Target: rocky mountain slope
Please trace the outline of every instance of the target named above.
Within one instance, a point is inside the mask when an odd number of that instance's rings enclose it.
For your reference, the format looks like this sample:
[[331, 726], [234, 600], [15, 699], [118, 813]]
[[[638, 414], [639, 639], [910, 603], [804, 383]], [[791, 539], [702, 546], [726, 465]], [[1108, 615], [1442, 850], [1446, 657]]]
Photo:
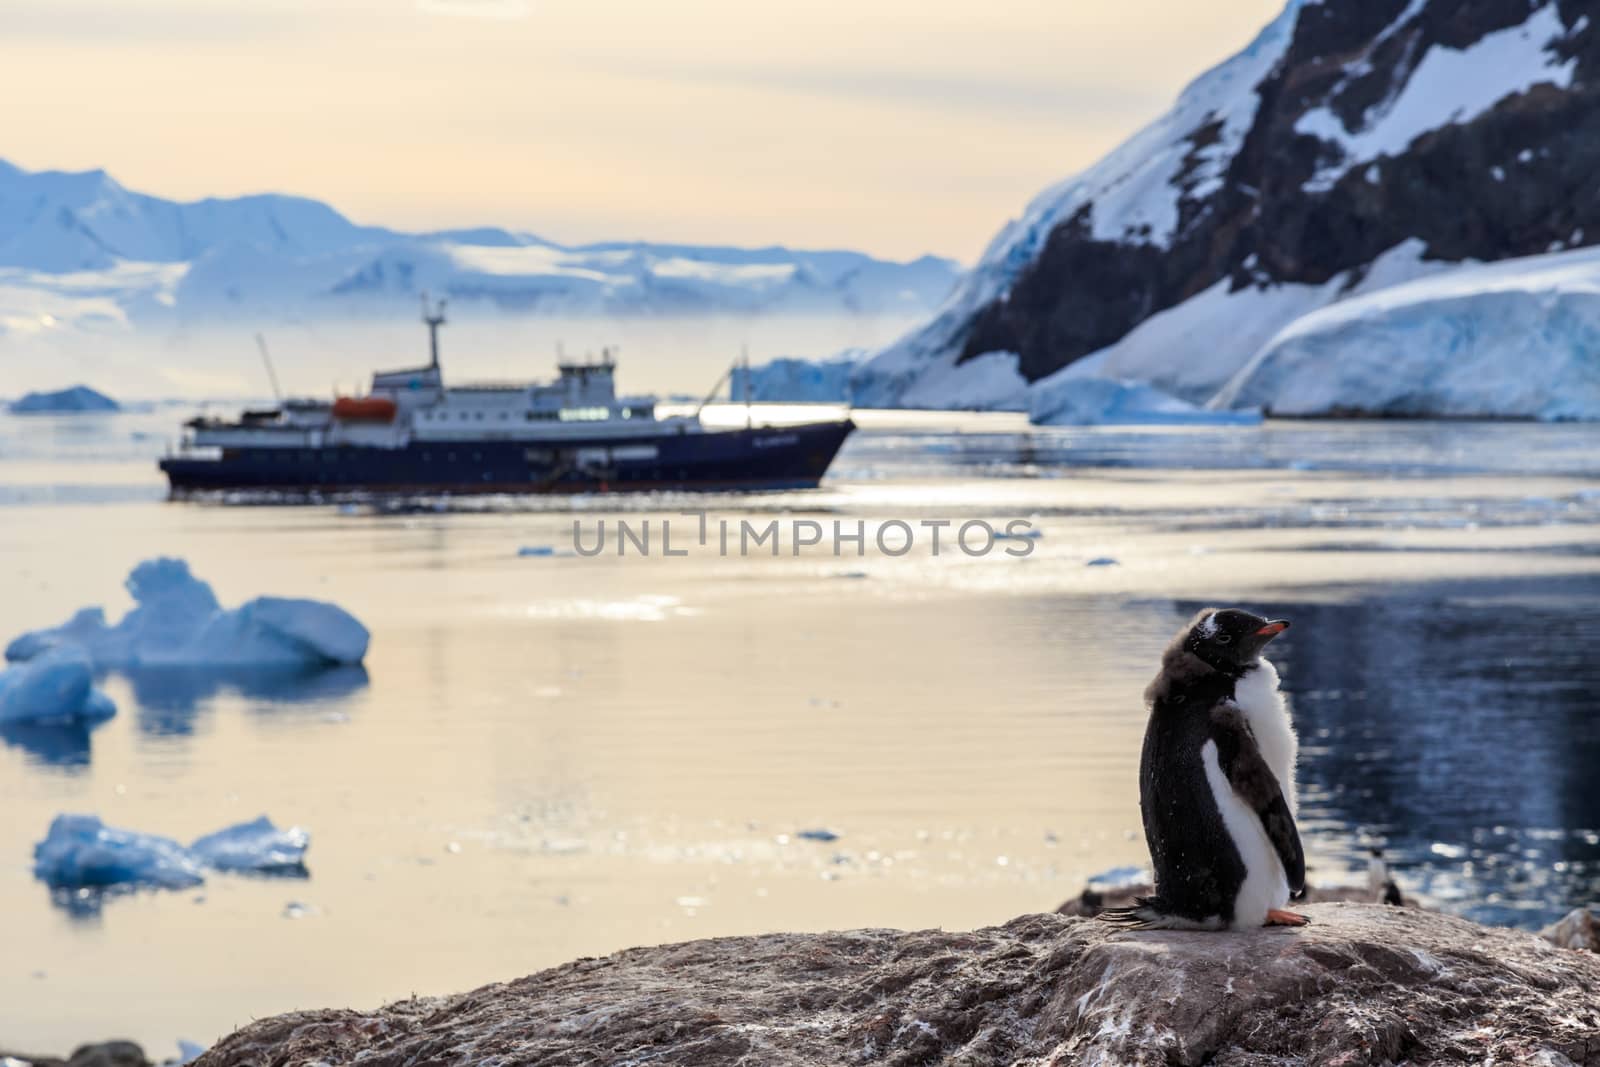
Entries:
[[925, 384], [971, 362], [1007, 352], [1019, 381], [1036, 383], [1056, 373], [1147, 381], [1193, 402], [1208, 402], [1283, 326], [1332, 302], [1468, 263], [1542, 254], [1600, 242], [1600, 190], [1590, 177], [1600, 159], [1600, 29], [1576, 0], [1294, 0], [1244, 51], [1193, 81], [1170, 111], [1089, 170], [1042, 193], [1019, 220], [1006, 226], [935, 318], [857, 370], [857, 402], [889, 405], [961, 399], [928, 395]]
[[1438, 914], [1378, 905], [1309, 905], [1313, 926], [1237, 933], [1125, 932], [1091, 919], [1039, 914], [974, 932], [864, 930], [829, 934], [775, 934], [636, 949], [450, 997], [404, 1001], [373, 1011], [306, 1011], [254, 1022], [205, 1053], [198, 1067], [265, 1067], [278, 1064], [580, 1064], [1020, 1064], [1217, 1065], [1430, 1063], [1600, 1065], [1600, 956], [1553, 946], [1527, 933], [1486, 928]]
[[576, 315], [741, 313], [746, 314], [913, 315], [931, 310], [948, 293], [959, 269], [954, 262], [930, 256], [899, 264], [855, 252], [733, 248], [637, 242], [565, 246], [525, 233], [493, 228], [413, 234], [353, 223], [324, 203], [298, 197], [269, 195], [181, 203], [130, 191], [104, 172], [27, 172], [0, 160], [0, 333], [22, 334], [75, 323], [94, 326], [216, 319], [275, 312], [303, 317], [377, 310], [402, 300], [408, 312], [420, 289], [461, 300], [478, 300], [508, 312]]

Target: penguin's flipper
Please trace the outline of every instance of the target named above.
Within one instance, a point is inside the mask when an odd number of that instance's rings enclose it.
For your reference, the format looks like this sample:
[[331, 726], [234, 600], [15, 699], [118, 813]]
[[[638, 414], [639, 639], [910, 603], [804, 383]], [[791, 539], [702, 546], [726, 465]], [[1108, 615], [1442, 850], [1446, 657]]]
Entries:
[[1299, 893], [1305, 886], [1305, 869], [1303, 849], [1293, 817], [1283, 796], [1278, 780], [1262, 755], [1241, 711], [1231, 701], [1218, 704], [1212, 711], [1210, 737], [1216, 743], [1219, 766], [1236, 794], [1255, 811], [1281, 861], [1291, 893]]

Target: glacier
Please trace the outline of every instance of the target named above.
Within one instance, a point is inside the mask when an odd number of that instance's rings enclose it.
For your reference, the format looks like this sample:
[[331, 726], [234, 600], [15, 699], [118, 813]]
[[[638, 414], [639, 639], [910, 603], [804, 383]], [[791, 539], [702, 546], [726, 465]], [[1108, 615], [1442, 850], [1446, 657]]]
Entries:
[[371, 635], [359, 621], [339, 606], [315, 600], [261, 596], [233, 609], [222, 609], [209, 584], [195, 577], [182, 559], [158, 558], [138, 563], [124, 584], [137, 605], [113, 626], [99, 607], [83, 608], [61, 626], [26, 632], [9, 643], [4, 654], [10, 661], [28, 661], [51, 649], [71, 645], [83, 649], [98, 669], [162, 666], [241, 667], [360, 663], [367, 650]]
[[1551, 420], [1600, 418], [1600, 249], [1589, 248], [1456, 268], [1329, 305], [1298, 318], [1274, 336], [1211, 400], [1214, 409], [1258, 406], [1275, 415], [1494, 416]]
[[1049, 384], [1033, 390], [1030, 396], [1030, 422], [1040, 425], [1082, 426], [1097, 425], [1255, 425], [1262, 421], [1260, 409], [1238, 410], [1214, 410], [1188, 403], [1141, 382], [1112, 379], [1077, 377], [1047, 380]]
[[34, 846], [34, 876], [54, 889], [96, 889], [145, 887], [179, 889], [202, 885], [205, 869], [232, 872], [305, 876], [304, 856], [310, 836], [299, 826], [280, 831], [266, 816], [205, 835], [186, 848], [173, 839], [159, 835], [110, 827], [95, 815], [61, 814], [52, 821], [45, 838]]
[[49, 648], [27, 662], [0, 670], [0, 723], [67, 723], [94, 724], [113, 717], [117, 710], [110, 698], [93, 685], [93, 664], [86, 652], [74, 646]]

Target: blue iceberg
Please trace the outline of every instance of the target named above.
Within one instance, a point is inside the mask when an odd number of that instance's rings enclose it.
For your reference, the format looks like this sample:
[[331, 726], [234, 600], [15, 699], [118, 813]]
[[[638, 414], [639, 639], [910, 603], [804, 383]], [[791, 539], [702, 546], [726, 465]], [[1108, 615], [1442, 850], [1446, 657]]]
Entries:
[[52, 392], [31, 392], [10, 404], [9, 409], [12, 414], [74, 414], [116, 412], [120, 410], [120, 406], [115, 400], [87, 386], [78, 385]]
[[115, 704], [93, 685], [93, 665], [88, 655], [80, 648], [65, 646], [46, 649], [25, 663], [0, 671], [0, 724], [39, 724], [96, 723], [115, 716]]
[[54, 889], [101, 888], [136, 885], [178, 889], [200, 885], [204, 880], [198, 863], [180, 843], [166, 837], [106, 827], [97, 816], [64, 814], [55, 817], [44, 840], [34, 847], [34, 875]]
[[307, 877], [304, 859], [310, 835], [298, 826], [280, 831], [266, 816], [203, 836], [187, 848], [171, 838], [107, 826], [96, 816], [65, 814], [55, 817], [44, 840], [34, 848], [34, 875], [55, 890], [103, 889], [144, 887], [182, 889], [203, 884], [205, 868], [221, 871]]
[[238, 824], [199, 838], [189, 848], [190, 855], [206, 866], [221, 871], [246, 872], [265, 874], [305, 875], [304, 855], [309, 843], [309, 833], [298, 826], [280, 830], [264, 815], [254, 821]]
[[137, 605], [113, 626], [99, 607], [85, 608], [59, 627], [27, 632], [9, 643], [4, 653], [9, 661], [27, 661], [56, 646], [78, 646], [85, 650], [96, 667], [185, 666], [229, 667], [360, 663], [371, 639], [366, 628], [343, 608], [321, 601], [261, 596], [234, 609], [222, 609], [209, 584], [193, 576], [185, 560], [159, 557], [139, 564], [124, 583]]

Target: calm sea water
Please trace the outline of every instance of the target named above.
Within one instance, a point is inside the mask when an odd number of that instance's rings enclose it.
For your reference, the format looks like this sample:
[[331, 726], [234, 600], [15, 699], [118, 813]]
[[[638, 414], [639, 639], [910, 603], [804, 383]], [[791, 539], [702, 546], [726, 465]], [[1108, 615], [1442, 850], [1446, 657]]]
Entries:
[[[335, 599], [374, 632], [365, 667], [316, 673], [114, 674], [104, 680], [120, 714], [94, 732], [9, 728], [0, 733], [1, 1046], [60, 1051], [83, 1039], [129, 1035], [164, 1055], [180, 1037], [207, 1043], [248, 1019], [283, 1010], [449, 992], [635, 944], [730, 933], [870, 925], [972, 927], [1055, 906], [1101, 869], [1144, 862], [1135, 785], [1144, 688], [1167, 637], [1200, 605], [1234, 603], [1294, 620], [1274, 650], [1302, 737], [1302, 823], [1320, 882], [1358, 876], [1366, 847], [1384, 845], [1404, 887], [1474, 917], [1533, 926], [1600, 895], [1600, 611], [1600, 457], [1592, 427], [1473, 424], [1288, 424], [1206, 431], [1032, 430], [1016, 417], [867, 414], [823, 491], [760, 497], [354, 502], [278, 507], [167, 503], [150, 461], [185, 411], [175, 406], [106, 419], [0, 419], [0, 640], [98, 603], [119, 616], [127, 570], [153, 554], [183, 555], [228, 604], [265, 592]], [[197, 891], [56, 899], [30, 875], [31, 846], [63, 810], [184, 839], [263, 813], [312, 832], [309, 879], [212, 878]], [[694, 507], [710, 522], [863, 524], [867, 543], [726, 555], [698, 543]], [[903, 557], [875, 549], [880, 526], [942, 520], [1027, 521], [1040, 535], [975, 557], [919, 539]], [[600, 520], [671, 525], [687, 556], [574, 555], [574, 521], [591, 544]]]

